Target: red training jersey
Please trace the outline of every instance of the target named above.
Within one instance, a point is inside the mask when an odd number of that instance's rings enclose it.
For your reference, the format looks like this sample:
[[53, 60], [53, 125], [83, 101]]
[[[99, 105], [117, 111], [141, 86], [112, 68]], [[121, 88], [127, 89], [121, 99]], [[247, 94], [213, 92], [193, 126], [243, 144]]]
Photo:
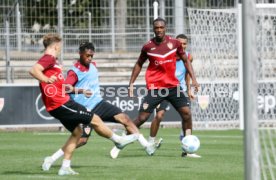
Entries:
[[156, 89], [176, 87], [179, 83], [179, 82], [175, 75], [176, 65], [176, 55], [180, 56], [185, 54], [181, 45], [179, 41], [169, 36], [165, 36], [164, 41], [159, 44], [155, 43], [153, 39], [152, 39], [143, 46], [139, 59], [139, 61], [145, 62], [143, 61], [149, 60], [149, 65], [146, 71], [146, 84], [148, 89]]
[[45, 105], [47, 111], [50, 111], [55, 109], [59, 107], [65, 103], [70, 99], [69, 95], [65, 92], [65, 88], [63, 85], [64, 81], [64, 77], [62, 73], [62, 69], [60, 65], [58, 63], [55, 57], [45, 54], [44, 56], [39, 59], [37, 63], [44, 67], [44, 69], [43, 74], [48, 77], [50, 77], [54, 74], [57, 78], [57, 79], [54, 83], [50, 84], [44, 82], [40, 82], [39, 86], [42, 94], [42, 99]]

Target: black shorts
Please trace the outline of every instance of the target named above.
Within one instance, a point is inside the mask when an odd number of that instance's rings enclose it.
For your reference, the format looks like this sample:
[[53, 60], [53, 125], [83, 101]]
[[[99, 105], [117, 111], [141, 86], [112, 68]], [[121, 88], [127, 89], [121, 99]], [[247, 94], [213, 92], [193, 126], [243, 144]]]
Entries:
[[164, 100], [159, 104], [158, 104], [156, 108], [156, 112], [163, 111], [161, 110], [167, 111], [169, 107], [169, 102], [165, 100]]
[[102, 100], [92, 111], [93, 113], [98, 115], [102, 120], [106, 122], [106, 121], [111, 122], [117, 122], [114, 118], [115, 115], [122, 113], [121, 109], [120, 109], [117, 107], [109, 103], [104, 100]]
[[91, 121], [93, 117], [94, 113], [88, 110], [87, 109], [87, 108], [80, 104], [72, 100], [70, 100], [61, 106], [51, 111], [48, 113], [57, 119], [63, 124], [65, 128], [71, 132], [73, 132], [76, 127], [81, 123], [84, 124], [90, 124]]
[[172, 105], [176, 110], [181, 107], [190, 106], [190, 102], [189, 98], [186, 93], [184, 93], [182, 89], [179, 87], [176, 87], [172, 88], [156, 89], [148, 90], [148, 93], [144, 98], [142, 102], [140, 107], [139, 112], [145, 112], [152, 113], [155, 108], [163, 101], [166, 100], [172, 104]]

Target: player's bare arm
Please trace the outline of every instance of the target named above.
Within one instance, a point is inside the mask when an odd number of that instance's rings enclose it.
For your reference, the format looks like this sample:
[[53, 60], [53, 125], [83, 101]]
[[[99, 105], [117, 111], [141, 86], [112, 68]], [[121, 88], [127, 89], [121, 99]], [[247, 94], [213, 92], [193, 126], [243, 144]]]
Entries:
[[142, 67], [144, 63], [144, 61], [143, 61], [139, 59], [139, 61], [138, 59], [132, 71], [131, 77], [129, 83], [129, 95], [130, 97], [134, 97], [133, 92], [133, 85], [135, 81], [140, 73], [142, 69]]
[[83, 94], [88, 98], [92, 96], [93, 92], [90, 90], [89, 89], [77, 88], [70, 84], [65, 84], [65, 88], [66, 92], [70, 94], [70, 93], [77, 94]]
[[193, 68], [191, 64], [190, 60], [188, 60], [186, 55], [185, 54], [180, 57], [183, 61], [188, 72], [192, 80], [192, 86], [196, 87], [195, 88], [195, 91], [198, 91], [199, 85], [197, 82], [196, 77], [195, 77]]
[[54, 75], [53, 75], [50, 77], [48, 77], [43, 74], [44, 68], [43, 66], [37, 63], [30, 69], [29, 73], [32, 77], [33, 75], [33, 77], [41, 82], [50, 83], [50, 84], [55, 82], [57, 79], [58, 78]]
[[[185, 80], [187, 88], [187, 92], [190, 99], [193, 100], [195, 99], [195, 96], [192, 94], [190, 81], [191, 77], [190, 77], [189, 73], [186, 72], [185, 76]], [[191, 63], [193, 62], [193, 58], [191, 54], [188, 59], [189, 59]]]

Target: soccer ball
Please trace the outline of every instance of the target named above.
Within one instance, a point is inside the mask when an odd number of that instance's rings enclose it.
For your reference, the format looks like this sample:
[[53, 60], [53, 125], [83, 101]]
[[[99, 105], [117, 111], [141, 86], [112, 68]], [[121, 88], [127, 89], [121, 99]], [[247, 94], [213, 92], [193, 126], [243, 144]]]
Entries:
[[182, 150], [186, 152], [187, 153], [191, 154], [196, 152], [199, 148], [200, 146], [200, 142], [198, 138], [196, 137], [198, 136], [192, 135], [188, 135], [184, 137], [181, 142], [182, 142]]

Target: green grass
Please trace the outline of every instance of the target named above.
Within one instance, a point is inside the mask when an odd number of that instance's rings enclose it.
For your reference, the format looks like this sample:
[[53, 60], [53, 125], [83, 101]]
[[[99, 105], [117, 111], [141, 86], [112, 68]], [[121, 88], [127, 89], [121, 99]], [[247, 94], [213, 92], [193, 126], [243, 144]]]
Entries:
[[[77, 179], [125, 179], [130, 180], [134, 179], [149, 180], [155, 179], [162, 180], [184, 179], [191, 180], [236, 180], [243, 179], [244, 175], [242, 133], [241, 131], [194, 131], [194, 134], [198, 136], [201, 142], [201, 146], [198, 154], [202, 155], [202, 159], [181, 158], [181, 152], [180, 143], [178, 139], [179, 129], [169, 128], [159, 130], [159, 136], [164, 139], [164, 143], [154, 156], [147, 156], [146, 153], [137, 142], [126, 147], [120, 154], [118, 158], [114, 160], [110, 158], [109, 151], [113, 146], [111, 142], [98, 136], [94, 132], [88, 144], [75, 152], [72, 161], [72, 168], [81, 174], [74, 176], [61, 177], [57, 175], [62, 160], [57, 161], [50, 171], [44, 173], [41, 169], [41, 164], [44, 157], [51, 154], [59, 148], [65, 141], [69, 135], [68, 133], [24, 132], [0, 132], [0, 179]], [[142, 129], [143, 133], [148, 137], [149, 129]]]

